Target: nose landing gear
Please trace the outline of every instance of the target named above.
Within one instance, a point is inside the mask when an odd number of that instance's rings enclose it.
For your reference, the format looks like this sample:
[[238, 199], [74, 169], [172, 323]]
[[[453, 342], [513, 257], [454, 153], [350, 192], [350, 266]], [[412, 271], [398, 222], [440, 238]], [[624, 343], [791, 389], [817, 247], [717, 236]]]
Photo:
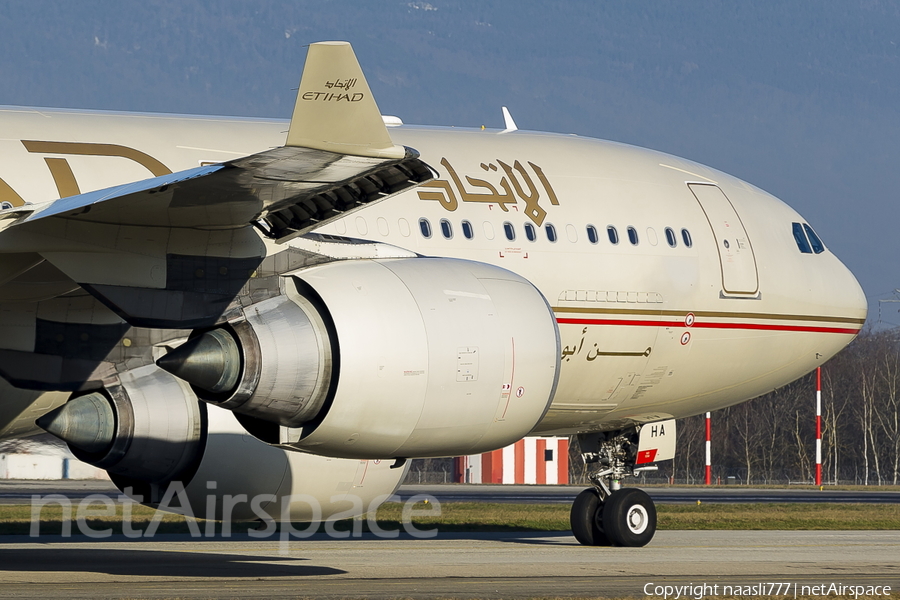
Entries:
[[646, 492], [636, 488], [620, 489], [620, 478], [628, 476], [634, 476], [643, 471], [656, 470], [656, 465], [635, 467], [638, 453], [638, 427], [621, 431], [578, 436], [586, 464], [597, 464], [600, 468], [589, 476], [594, 486], [583, 491], [575, 498], [570, 515], [570, 522], [574, 536], [582, 545], [597, 546], [617, 546], [640, 547], [650, 542], [656, 532], [657, 518], [654, 503]]

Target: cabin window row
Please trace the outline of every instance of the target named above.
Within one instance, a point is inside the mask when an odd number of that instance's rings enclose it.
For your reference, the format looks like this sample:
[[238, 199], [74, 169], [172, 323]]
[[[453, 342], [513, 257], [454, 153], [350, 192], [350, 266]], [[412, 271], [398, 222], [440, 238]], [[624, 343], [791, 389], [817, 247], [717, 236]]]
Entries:
[[[688, 229], [684, 228], [680, 229], [680, 236], [672, 227], [665, 227], [664, 232], [667, 245], [674, 248], [680, 243], [689, 248], [693, 246], [692, 237]], [[454, 234], [453, 226], [448, 219], [441, 219], [439, 225], [442, 236], [446, 239], [452, 239]], [[537, 227], [531, 223], [525, 223], [523, 227], [525, 238], [531, 242], [535, 242], [539, 235]], [[544, 234], [549, 242], [554, 243], [559, 239], [558, 232], [553, 224], [548, 223], [542, 227]], [[514, 241], [518, 238], [515, 226], [508, 221], [502, 224], [503, 234], [508, 241]], [[420, 218], [419, 223], [420, 230], [423, 238], [431, 238], [433, 234], [431, 223], [428, 218]], [[597, 228], [593, 225], [586, 225], [587, 240], [592, 244], [598, 244], [600, 240], [600, 235]], [[629, 225], [626, 229], [627, 240], [630, 244], [636, 246], [640, 244], [640, 237], [636, 228]], [[461, 225], [462, 235], [467, 239], [474, 239], [475, 231], [471, 222], [467, 220], [462, 220]], [[606, 229], [608, 241], [613, 245], [618, 245], [620, 241], [618, 229], [610, 224]], [[572, 225], [567, 225], [566, 230], [567, 238], [572, 242], [577, 242], [577, 229]], [[485, 221], [486, 235], [489, 239], [493, 239], [493, 225]]]

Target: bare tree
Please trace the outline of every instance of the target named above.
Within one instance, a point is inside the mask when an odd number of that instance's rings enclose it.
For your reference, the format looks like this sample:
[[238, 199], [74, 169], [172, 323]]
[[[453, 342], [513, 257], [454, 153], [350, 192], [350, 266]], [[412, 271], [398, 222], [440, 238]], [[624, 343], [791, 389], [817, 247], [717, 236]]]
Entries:
[[887, 459], [891, 467], [892, 473], [892, 482], [895, 486], [898, 482], [898, 470], [900, 470], [900, 356], [895, 345], [888, 343], [882, 345], [879, 359], [879, 400], [873, 408], [875, 418], [884, 434], [885, 443], [884, 448], [888, 453]]

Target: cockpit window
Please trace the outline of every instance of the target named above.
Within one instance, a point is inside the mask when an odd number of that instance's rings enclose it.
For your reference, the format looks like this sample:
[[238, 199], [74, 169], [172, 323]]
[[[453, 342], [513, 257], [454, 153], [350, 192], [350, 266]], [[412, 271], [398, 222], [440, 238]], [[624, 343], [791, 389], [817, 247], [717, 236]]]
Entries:
[[813, 252], [817, 254], [824, 252], [825, 248], [820, 239], [814, 231], [808, 224], [804, 223], [803, 227], [805, 231], [808, 236]]
[[800, 223], [794, 222], [792, 226], [793, 235], [796, 242], [801, 253], [812, 253], [812, 250], [806, 236]]

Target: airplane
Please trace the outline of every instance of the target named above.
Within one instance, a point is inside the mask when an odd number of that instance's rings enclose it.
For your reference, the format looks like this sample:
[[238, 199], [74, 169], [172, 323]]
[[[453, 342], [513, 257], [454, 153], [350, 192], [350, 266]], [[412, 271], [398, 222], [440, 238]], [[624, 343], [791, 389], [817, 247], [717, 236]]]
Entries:
[[[0, 108], [0, 423], [0, 439], [49, 432], [66, 442], [77, 458], [106, 470], [115, 485], [146, 504], [215, 519], [311, 520], [361, 515], [391, 496], [405, 476], [410, 458], [470, 455], [505, 447], [527, 435], [576, 435], [592, 484], [574, 500], [570, 519], [576, 540], [590, 546], [645, 546], [656, 531], [656, 509], [646, 492], [620, 483], [675, 455], [675, 420], [743, 402], [789, 383], [825, 362], [856, 337], [866, 318], [866, 300], [855, 278], [800, 215], [781, 200], [733, 176], [665, 153], [592, 138], [520, 130], [504, 107], [505, 129], [410, 126], [381, 114], [349, 43], [325, 42], [310, 45], [291, 121], [12, 107]], [[176, 483], [182, 509], [170, 507]]]

